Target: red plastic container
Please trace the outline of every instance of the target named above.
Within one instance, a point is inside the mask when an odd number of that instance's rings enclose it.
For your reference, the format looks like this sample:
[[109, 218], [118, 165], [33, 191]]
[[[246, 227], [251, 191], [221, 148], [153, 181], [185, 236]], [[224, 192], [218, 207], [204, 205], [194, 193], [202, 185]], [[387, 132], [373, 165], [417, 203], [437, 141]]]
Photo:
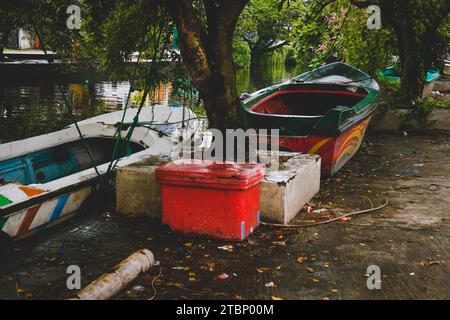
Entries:
[[156, 169], [156, 177], [161, 185], [162, 203], [162, 222], [177, 232], [226, 240], [241, 241], [253, 232], [259, 223], [260, 183], [264, 177], [265, 166], [260, 164], [214, 163], [210, 161], [178, 160]]

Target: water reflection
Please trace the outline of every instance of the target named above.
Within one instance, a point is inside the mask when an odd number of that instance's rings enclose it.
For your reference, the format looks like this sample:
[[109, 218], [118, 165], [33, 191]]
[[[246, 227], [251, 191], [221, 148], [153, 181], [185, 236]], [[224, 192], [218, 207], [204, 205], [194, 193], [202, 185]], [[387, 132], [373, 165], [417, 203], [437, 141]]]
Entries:
[[[2, 143], [56, 131], [73, 122], [69, 111], [63, 101], [63, 97], [59, 89], [59, 85], [54, 83], [43, 83], [41, 84], [32, 84], [0, 87], [0, 139]], [[109, 82], [87, 83], [69, 83], [61, 85], [64, 93], [73, 105], [73, 112], [75, 119], [80, 120], [109, 112], [120, 110], [125, 107], [130, 86], [129, 81], [114, 83]], [[171, 84], [161, 84], [149, 97], [146, 103], [166, 103], [170, 100]]]
[[240, 69], [237, 73], [237, 87], [239, 94], [246, 92], [250, 93], [265, 87], [288, 80], [300, 74], [305, 71], [305, 68], [299, 65], [287, 66], [285, 63], [286, 59], [283, 53], [279, 53], [272, 56], [261, 61], [257, 64], [249, 68]]
[[[0, 84], [0, 142], [3, 143], [51, 132], [58, 130], [73, 122], [58, 88], [59, 84], [52, 81], [46, 80], [38, 83], [16, 84]], [[93, 83], [86, 81], [61, 84], [64, 94], [72, 101], [75, 119], [80, 120], [108, 112], [122, 110], [125, 106], [130, 86], [128, 81], [114, 83], [105, 81]], [[299, 74], [301, 70], [298, 66], [289, 68], [285, 66], [283, 57], [274, 57], [251, 69], [242, 69], [237, 72], [237, 85], [239, 94], [243, 92], [251, 92], [264, 87], [287, 80]], [[172, 90], [173, 85], [169, 83], [160, 85], [150, 96], [147, 103], [156, 103], [179, 102], [179, 90]], [[135, 91], [130, 100], [137, 104], [140, 99], [140, 93]]]

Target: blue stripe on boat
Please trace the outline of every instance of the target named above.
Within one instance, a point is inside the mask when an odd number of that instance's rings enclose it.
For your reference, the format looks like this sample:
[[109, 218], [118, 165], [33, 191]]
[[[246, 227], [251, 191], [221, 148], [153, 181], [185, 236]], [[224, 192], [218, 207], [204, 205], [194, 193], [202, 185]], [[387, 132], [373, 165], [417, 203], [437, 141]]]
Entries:
[[69, 196], [70, 195], [65, 195], [59, 198], [58, 199], [56, 205], [50, 217], [49, 222], [50, 223], [58, 219], [64, 207], [68, 200]]

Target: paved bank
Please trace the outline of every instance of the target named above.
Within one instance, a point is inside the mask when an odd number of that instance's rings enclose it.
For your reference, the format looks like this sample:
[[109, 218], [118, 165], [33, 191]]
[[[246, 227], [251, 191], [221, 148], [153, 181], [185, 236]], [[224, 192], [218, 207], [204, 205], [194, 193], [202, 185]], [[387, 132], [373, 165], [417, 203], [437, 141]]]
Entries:
[[[304, 223], [328, 219], [336, 214], [369, 207], [369, 198], [377, 205], [387, 197], [390, 201], [389, 207], [373, 214], [355, 217], [349, 221], [296, 230], [281, 230], [262, 227], [243, 244], [235, 244], [228, 250], [218, 249], [227, 243], [176, 236], [160, 226], [156, 221], [123, 220], [106, 213], [78, 218], [55, 230], [19, 244], [17, 254], [0, 276], [0, 298], [66, 298], [72, 294], [66, 287], [66, 267], [77, 263], [82, 269], [82, 284], [86, 285], [135, 250], [146, 247], [152, 250], [161, 264], [139, 279], [117, 298], [124, 299], [149, 299], [155, 294], [151, 284], [155, 277], [162, 273], [154, 282], [157, 299], [208, 299], [229, 298], [270, 299], [274, 297], [292, 299], [450, 299], [450, 280], [447, 275], [450, 271], [450, 195], [450, 133], [423, 136], [411, 136], [407, 138], [392, 136], [369, 137], [356, 157], [332, 180], [323, 182], [321, 193], [312, 201], [315, 209], [328, 208], [334, 212], [301, 213], [293, 223]], [[369, 265], [379, 265], [382, 276], [382, 290], [368, 290], [366, 284], [366, 270]]]

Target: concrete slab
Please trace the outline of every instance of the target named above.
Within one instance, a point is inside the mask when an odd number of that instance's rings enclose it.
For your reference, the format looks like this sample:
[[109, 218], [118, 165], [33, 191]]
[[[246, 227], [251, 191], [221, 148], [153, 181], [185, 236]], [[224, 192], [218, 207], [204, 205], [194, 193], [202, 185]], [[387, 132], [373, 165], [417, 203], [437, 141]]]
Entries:
[[261, 184], [261, 192], [260, 209], [262, 218], [276, 223], [287, 224], [293, 220], [306, 203], [312, 199], [320, 191], [320, 184], [321, 160], [319, 156], [296, 153], [278, 152], [279, 165], [277, 170], [271, 170], [266, 173], [265, 179]]
[[120, 215], [129, 216], [143, 216], [153, 218], [157, 218], [161, 217], [161, 198], [160, 187], [155, 178], [155, 170], [158, 166], [166, 163], [171, 160], [167, 158], [151, 157], [136, 164], [118, 169], [116, 175], [116, 210]]
[[[369, 132], [376, 133], [396, 133], [400, 132], [405, 123], [405, 117], [408, 112], [406, 109], [400, 109], [396, 110], [390, 110], [383, 112], [377, 112], [369, 126]], [[450, 131], [450, 109], [436, 109], [431, 112], [426, 120], [426, 121], [415, 120], [409, 122], [410, 130], [419, 131], [432, 131], [437, 130]]]

